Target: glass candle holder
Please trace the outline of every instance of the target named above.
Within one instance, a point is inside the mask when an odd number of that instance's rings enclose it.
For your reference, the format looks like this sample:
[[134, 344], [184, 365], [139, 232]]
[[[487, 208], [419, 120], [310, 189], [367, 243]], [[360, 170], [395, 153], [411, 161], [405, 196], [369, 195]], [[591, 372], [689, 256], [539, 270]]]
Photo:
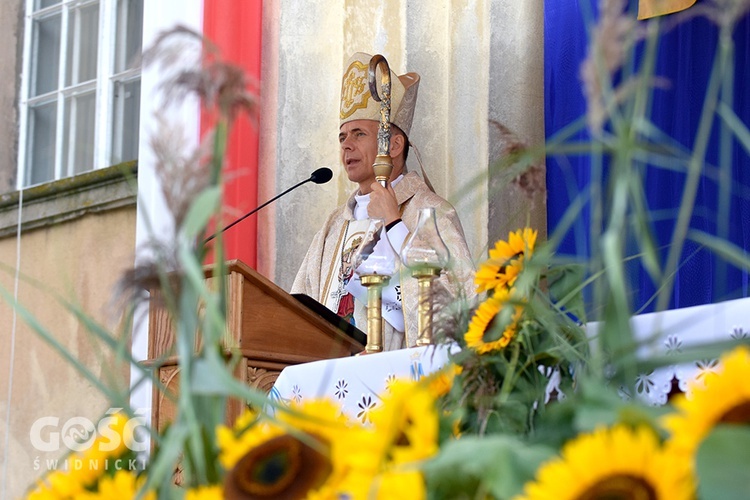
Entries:
[[433, 307], [432, 284], [434, 279], [448, 266], [450, 259], [450, 253], [438, 230], [435, 211], [433, 207], [420, 209], [418, 222], [416, 228], [407, 240], [401, 252], [401, 259], [404, 265], [410, 269], [412, 276], [418, 279], [418, 333], [417, 346], [433, 344]]

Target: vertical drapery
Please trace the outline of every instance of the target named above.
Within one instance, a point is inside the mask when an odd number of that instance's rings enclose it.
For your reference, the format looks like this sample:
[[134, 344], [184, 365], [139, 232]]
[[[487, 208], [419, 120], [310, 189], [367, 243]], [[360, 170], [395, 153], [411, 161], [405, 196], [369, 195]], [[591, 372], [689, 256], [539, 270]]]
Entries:
[[[688, 150], [692, 150], [718, 42], [718, 27], [703, 16], [697, 16], [660, 36], [655, 73], [671, 82], [668, 87], [654, 89], [651, 120], [678, 144]], [[596, 17], [596, 0], [565, 1], [547, 0], [545, 4], [545, 117], [546, 135], [549, 140], [572, 122], [585, 114], [586, 106], [581, 87], [579, 67], [586, 55], [588, 39], [585, 18]], [[720, 188], [717, 167], [720, 163], [719, 132], [720, 121], [716, 120], [713, 127], [690, 227], [728, 240], [746, 251], [750, 249], [750, 156], [734, 138], [731, 144], [731, 195]], [[748, 295], [748, 272], [738, 269], [694, 242], [686, 241], [669, 308], [693, 306]], [[649, 166], [644, 177], [644, 186], [658, 245], [661, 249], [662, 265], [666, 259], [685, 180], [685, 173]], [[591, 178], [591, 158], [585, 155], [547, 158], [548, 222], [551, 234], [576, 196], [588, 189]], [[737, 23], [733, 36], [735, 44], [733, 110], [746, 127], [750, 125], [750, 93], [746, 82], [750, 81], [750, 14]], [[656, 288], [642, 267], [636, 263], [627, 269], [634, 311], [653, 311]], [[591, 250], [588, 238], [590, 214], [585, 210], [572, 229], [567, 232], [559, 248], [559, 255], [588, 256]], [[587, 138], [586, 132], [581, 132], [571, 140]]]
[[[250, 81], [259, 87], [261, 64], [263, 1], [259, 0], [211, 0], [203, 3], [203, 35], [218, 48], [224, 60], [241, 68]], [[223, 175], [224, 183], [222, 218], [217, 227], [223, 227], [258, 206], [258, 162], [259, 148], [258, 123], [253, 124], [248, 116], [241, 113], [233, 123], [227, 146], [225, 167]], [[224, 233], [225, 259], [238, 259], [253, 267], [257, 266], [257, 218], [251, 217]], [[210, 118], [203, 114], [201, 122], [201, 135], [214, 126]]]

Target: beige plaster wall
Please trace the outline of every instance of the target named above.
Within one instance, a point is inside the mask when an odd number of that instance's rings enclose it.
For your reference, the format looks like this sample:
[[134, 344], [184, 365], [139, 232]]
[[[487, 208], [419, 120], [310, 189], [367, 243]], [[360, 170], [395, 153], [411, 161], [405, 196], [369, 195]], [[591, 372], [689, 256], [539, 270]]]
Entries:
[[[106, 384], [125, 389], [129, 384], [129, 366], [118, 364], [109, 349], [93, 339], [81, 323], [54, 300], [53, 292], [79, 306], [102, 324], [115, 330], [118, 324], [116, 312], [110, 303], [113, 285], [124, 269], [132, 266], [135, 228], [135, 206], [89, 215], [46, 228], [33, 230], [23, 234], [20, 244], [20, 272], [41, 284], [40, 288], [27, 281], [19, 281], [18, 299], [45, 328], [99, 380]], [[71, 417], [85, 417], [94, 421], [110, 408], [107, 398], [36, 334], [4, 300], [0, 300], [0, 434], [4, 439], [9, 428], [9, 439], [6, 488], [7, 498], [18, 498], [36, 477], [47, 470], [46, 460], [62, 456], [65, 447], [58, 453], [37, 451], [30, 441], [30, 429], [35, 420], [48, 416], [60, 418], [58, 432]], [[12, 294], [14, 290], [14, 277], [12, 273], [17, 261], [17, 238], [0, 239], [0, 287]], [[8, 397], [11, 378], [10, 352], [15, 351], [10, 402]], [[0, 471], [5, 467], [5, 457], [0, 454]], [[10, 403], [10, 427], [6, 418]]]
[[[499, 184], [490, 168], [501, 154], [489, 121], [500, 121], [528, 144], [543, 140], [543, 0], [520, 2], [509, 0], [385, 0], [322, 0], [318, 2], [290, 0], [265, 1], [260, 181], [260, 200], [267, 199], [309, 176], [314, 169], [324, 164], [334, 169], [334, 181], [322, 186], [307, 185], [275, 203], [260, 215], [258, 269], [288, 290], [311, 239], [328, 213], [343, 201], [354, 188], [340, 169], [337, 138], [340, 78], [349, 55], [356, 51], [383, 54], [397, 74], [415, 70], [422, 76], [411, 139], [421, 153], [429, 177], [437, 192], [456, 206], [463, 223], [470, 249], [478, 261], [485, 257], [487, 245], [527, 218], [544, 233], [546, 222], [544, 198], [533, 203]], [[419, 170], [415, 154], [409, 154], [408, 169]]]

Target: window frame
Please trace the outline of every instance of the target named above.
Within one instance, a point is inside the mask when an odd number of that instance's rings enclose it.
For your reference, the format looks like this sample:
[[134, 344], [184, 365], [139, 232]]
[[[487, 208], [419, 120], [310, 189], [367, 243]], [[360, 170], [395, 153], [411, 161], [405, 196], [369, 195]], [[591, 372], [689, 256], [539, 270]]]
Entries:
[[[119, 32], [118, 18], [132, 6], [129, 0], [61, 0], [53, 5], [33, 11], [38, 0], [25, 0], [22, 75], [19, 104], [19, 140], [18, 144], [17, 189], [22, 189], [76, 175], [83, 172], [104, 168], [112, 165], [115, 151], [121, 144], [115, 144], [114, 132], [119, 125], [114, 123], [117, 114], [115, 98], [115, 86], [122, 82], [128, 83], [141, 79], [141, 68], [126, 68], [120, 72], [116, 72], [118, 37], [124, 39], [126, 34]], [[98, 4], [98, 38], [96, 60], [97, 67], [94, 79], [81, 83], [75, 83], [75, 78], [67, 86], [68, 63], [68, 39], [72, 29], [71, 24], [72, 16], [81, 9]], [[57, 47], [59, 60], [56, 89], [46, 93], [34, 96], [36, 53], [39, 35], [34, 23], [56, 15], [60, 15], [60, 31]], [[32, 112], [37, 106], [54, 103], [56, 109], [52, 177], [32, 184], [31, 157], [35, 132], [31, 131]], [[71, 112], [75, 109], [75, 98], [93, 92], [94, 104], [93, 157], [91, 167], [80, 170], [74, 159], [76, 149], [70, 147], [81, 128], [75, 127], [66, 128], [67, 110]], [[76, 118], [69, 116], [74, 123]]]

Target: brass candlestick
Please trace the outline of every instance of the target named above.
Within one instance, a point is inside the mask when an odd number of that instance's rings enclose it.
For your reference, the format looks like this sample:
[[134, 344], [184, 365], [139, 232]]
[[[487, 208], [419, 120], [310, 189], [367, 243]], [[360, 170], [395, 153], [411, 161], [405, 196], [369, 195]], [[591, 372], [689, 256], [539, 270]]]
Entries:
[[359, 278], [361, 283], [367, 290], [367, 341], [365, 353], [383, 352], [384, 336], [384, 327], [382, 315], [382, 290], [396, 270], [398, 258], [387, 237], [384, 219], [369, 219], [368, 226], [357, 249], [352, 258], [355, 273]]
[[417, 346], [431, 345], [434, 343], [433, 338], [433, 306], [432, 283], [435, 278], [440, 275], [441, 269], [433, 267], [425, 267], [412, 270], [412, 276], [418, 279], [418, 314], [417, 319], [418, 331]]
[[383, 322], [381, 309], [382, 307], [382, 287], [388, 284], [390, 276], [374, 275], [360, 275], [362, 285], [367, 288], [367, 343], [365, 349], [365, 353], [375, 353], [383, 351]]

